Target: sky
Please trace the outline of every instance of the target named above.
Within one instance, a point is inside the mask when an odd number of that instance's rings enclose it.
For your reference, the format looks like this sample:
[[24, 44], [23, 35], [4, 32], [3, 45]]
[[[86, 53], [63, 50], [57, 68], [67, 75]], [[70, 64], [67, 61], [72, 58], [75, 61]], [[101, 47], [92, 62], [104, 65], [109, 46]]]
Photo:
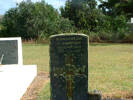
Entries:
[[[24, 0], [0, 0], [0, 15], [4, 15], [5, 12], [9, 10], [8, 9], [15, 7], [16, 7], [16, 3], [19, 3]], [[46, 3], [53, 5], [53, 7], [57, 9], [61, 6], [64, 6], [65, 5], [65, 1], [67, 0], [45, 0]], [[40, 1], [42, 0], [30, 0], [34, 2]]]

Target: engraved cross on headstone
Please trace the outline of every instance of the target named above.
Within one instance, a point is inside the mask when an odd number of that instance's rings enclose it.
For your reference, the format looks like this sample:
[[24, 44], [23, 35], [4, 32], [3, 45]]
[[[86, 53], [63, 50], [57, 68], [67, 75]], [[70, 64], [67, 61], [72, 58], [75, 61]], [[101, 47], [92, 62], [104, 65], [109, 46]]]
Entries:
[[85, 66], [82, 66], [84, 67], [80, 70], [77, 69], [73, 63], [73, 55], [68, 56], [70, 55], [65, 55], [65, 70], [55, 69], [56, 70], [54, 74], [55, 77], [61, 77], [59, 76], [65, 77], [63, 78], [67, 81], [66, 82], [67, 96], [68, 100], [73, 100], [73, 94], [74, 84], [74, 80], [75, 76], [81, 76], [86, 77], [86, 76], [79, 73], [80, 72], [84, 72], [85, 70]]
[[74, 67], [72, 63], [73, 63], [73, 57], [71, 56], [67, 56], [66, 54], [65, 61], [65, 66], [69, 68], [68, 69], [66, 73], [66, 83], [67, 87], [66, 85], [67, 89], [67, 94], [68, 100], [73, 100], [73, 88], [74, 88], [73, 84], [74, 80], [73, 80], [75, 75], [73, 74], [75, 74], [73, 69]]

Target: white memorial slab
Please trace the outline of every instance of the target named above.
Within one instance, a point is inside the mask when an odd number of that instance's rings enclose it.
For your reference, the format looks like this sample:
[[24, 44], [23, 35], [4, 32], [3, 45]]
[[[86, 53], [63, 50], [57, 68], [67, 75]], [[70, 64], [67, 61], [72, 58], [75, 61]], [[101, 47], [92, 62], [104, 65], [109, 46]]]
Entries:
[[2, 65], [4, 66], [0, 67], [0, 100], [20, 100], [20, 99], [26, 91], [28, 87], [29, 87], [31, 83], [34, 79], [37, 74], [37, 69], [36, 65], [25, 65], [21, 67], [18, 67], [18, 65]]
[[33, 80], [37, 75], [37, 66], [35, 65], [23, 65], [22, 50], [22, 44], [20, 36], [19, 38], [0, 38], [0, 100], [20, 100], [23, 95], [26, 91], [27, 89], [30, 85]]

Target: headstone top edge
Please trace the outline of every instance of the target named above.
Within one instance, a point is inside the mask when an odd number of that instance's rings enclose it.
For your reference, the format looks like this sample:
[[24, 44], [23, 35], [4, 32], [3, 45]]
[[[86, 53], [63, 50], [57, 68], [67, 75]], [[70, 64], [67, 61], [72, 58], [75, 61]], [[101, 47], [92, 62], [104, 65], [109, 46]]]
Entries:
[[55, 37], [66, 36], [80, 36], [89, 37], [87, 35], [80, 33], [81, 34], [77, 33], [79, 34], [75, 33], [70, 33], [72, 34], [68, 33], [64, 33], [66, 34], [60, 34], [52, 35], [51, 34], [50, 39]]

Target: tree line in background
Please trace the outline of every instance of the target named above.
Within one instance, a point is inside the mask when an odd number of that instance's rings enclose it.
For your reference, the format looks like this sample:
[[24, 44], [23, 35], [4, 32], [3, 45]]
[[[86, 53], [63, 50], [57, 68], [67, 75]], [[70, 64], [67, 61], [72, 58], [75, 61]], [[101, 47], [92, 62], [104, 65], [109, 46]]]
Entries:
[[43, 0], [39, 2], [34, 3], [29, 0], [19, 3], [21, 4], [16, 4], [16, 7], [14, 8], [9, 9], [1, 19], [0, 17], [0, 37], [12, 37], [20, 36], [25, 40], [43, 40], [48, 39], [50, 35], [58, 34], [63, 33], [83, 33], [89, 35], [90, 41], [101, 42], [133, 42], [133, 32], [129, 30], [127, 23], [133, 15], [133, 1], [131, 0], [106, 0], [108, 1], [99, 0], [100, 4], [98, 5], [96, 1], [97, 0], [67, 0], [64, 7], [61, 7], [59, 11], [54, 8]]

